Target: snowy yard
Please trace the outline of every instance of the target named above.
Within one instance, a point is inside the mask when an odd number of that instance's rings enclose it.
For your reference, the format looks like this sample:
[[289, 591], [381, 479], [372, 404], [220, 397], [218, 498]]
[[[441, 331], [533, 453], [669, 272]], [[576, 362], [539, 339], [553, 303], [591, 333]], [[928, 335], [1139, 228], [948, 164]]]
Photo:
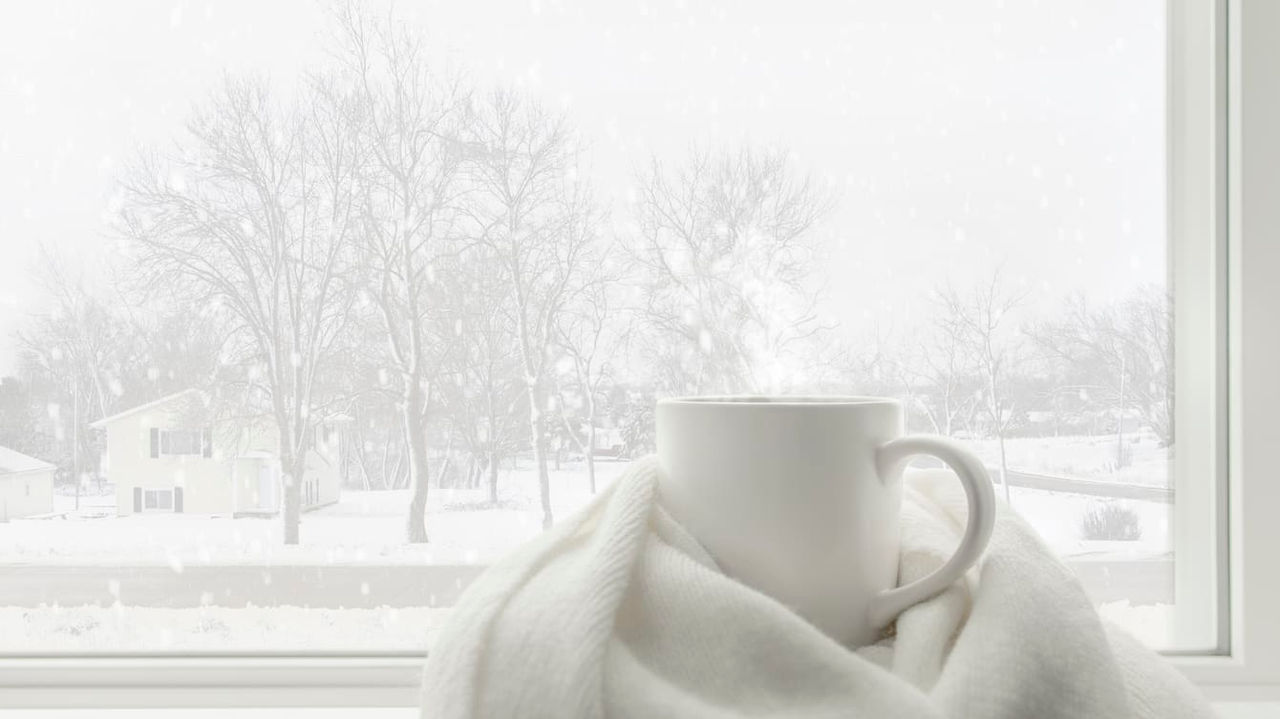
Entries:
[[[63, 564], [166, 565], [178, 570], [185, 566], [235, 564], [289, 565], [382, 564], [485, 564], [541, 532], [541, 515], [534, 472], [525, 468], [505, 474], [498, 506], [488, 504], [486, 490], [433, 489], [429, 498], [427, 524], [431, 542], [422, 546], [404, 543], [404, 512], [409, 500], [407, 491], [344, 491], [340, 503], [303, 515], [300, 546], [283, 546], [279, 541], [280, 523], [274, 519], [162, 513], [114, 517], [114, 496], [82, 496], [80, 513], [71, 512], [73, 497], [58, 495], [58, 511], [69, 511], [66, 519], [16, 520], [0, 525], [0, 564]], [[1144, 533], [1137, 542], [1102, 542], [1080, 539], [1080, 518], [1097, 498], [1014, 487], [1011, 494], [1015, 508], [1064, 556], [1099, 554], [1148, 555], [1168, 552], [1169, 504], [1143, 501], [1122, 501], [1137, 513]], [[581, 464], [566, 464], [563, 470], [552, 472], [552, 496], [556, 520], [562, 519], [591, 500]], [[598, 482], [603, 488], [627, 466], [619, 461], [597, 463]], [[1024, 451], [1021, 442], [1012, 442], [1019, 452]]]
[[[1168, 450], [1147, 434], [1133, 433], [1125, 436], [1123, 444], [1124, 467], [1117, 467], [1117, 440], [1114, 435], [1047, 437], [1016, 437], [1005, 441], [1006, 458], [1010, 469], [1099, 480], [1158, 486], [1168, 486]], [[999, 466], [999, 447], [995, 439], [968, 439], [963, 442], [971, 448], [991, 467]]]
[[0, 607], [0, 652], [72, 652], [187, 651], [221, 652], [305, 649], [309, 651], [424, 651], [449, 610], [438, 608], [317, 609], [292, 606], [236, 608], [212, 607], [177, 609], [116, 606], [107, 607], [91, 606], [63, 607]]
[[[58, 496], [58, 510], [69, 512], [64, 519], [16, 520], [0, 526], [0, 566], [130, 567], [151, 566], [180, 574], [201, 566], [415, 566], [488, 563], [542, 531], [535, 473], [525, 467], [503, 475], [499, 506], [488, 505], [487, 490], [432, 490], [428, 510], [429, 545], [408, 545], [403, 542], [407, 491], [344, 492], [340, 503], [303, 515], [301, 546], [280, 545], [278, 521], [271, 519], [161, 513], [114, 517], [113, 495], [82, 495], [80, 512], [72, 511], [73, 497]], [[116, 605], [0, 607], [0, 650], [15, 651], [259, 650], [263, 648], [419, 650], [426, 646], [448, 609], [423, 606], [379, 606], [376, 586], [367, 608], [324, 608], [297, 606], [218, 606], [216, 601], [186, 608]], [[1138, 541], [1092, 541], [1081, 538], [1080, 518], [1098, 498], [1013, 487], [1014, 507], [1031, 522], [1055, 551], [1074, 561], [1103, 561], [1168, 557], [1170, 505], [1155, 502], [1122, 501], [1138, 515], [1143, 531]], [[1171, 610], [1169, 606], [1109, 601], [1101, 611], [1157, 645], [1168, 641]], [[591, 500], [580, 462], [552, 473], [552, 494], [558, 521]], [[626, 464], [602, 461], [597, 468], [601, 488], [617, 478]], [[1093, 462], [1079, 443], [1054, 455]], [[1037, 440], [1011, 442], [1011, 457], [1030, 452]], [[308, 604], [308, 596], [298, 596], [295, 604]]]
[[[594, 501], [581, 456], [551, 471], [548, 509], [532, 455], [639, 454], [655, 442], [656, 401], [666, 394], [860, 392], [900, 397], [912, 434], [942, 426], [1000, 474], [997, 489], [1084, 582], [1093, 602], [1156, 644], [1166, 641], [1173, 593], [1172, 452], [1175, 389], [1188, 396], [1179, 308], [1198, 300], [1170, 281], [1165, 134], [1166, 24], [1146, 3], [1061, 21], [1054, 13], [967, 8], [955, 28], [883, 2], [824, 18], [765, 2], [708, 14], [689, 3], [621, 3], [588, 13], [444, 2], [402, 13], [378, 3], [156, 3], [144, 9], [76, 0], [22, 3], [21, 21], [9, 21], [0, 149], [0, 450], [25, 457], [0, 467], [0, 651], [420, 650], [468, 583], [503, 556]], [[405, 490], [342, 489], [469, 481], [498, 471], [499, 488], [430, 489], [425, 509]], [[601, 460], [594, 484], [604, 491], [628, 464]], [[1189, 523], [1178, 543], [1218, 541]], [[1035, 94], [1022, 92], [1020, 66], [1039, 73]], [[1076, 435], [977, 439], [987, 432]]]
[[[488, 505], [487, 490], [433, 489], [429, 496], [427, 523], [431, 543], [423, 545], [405, 544], [405, 514], [409, 499], [407, 491], [344, 491], [340, 503], [302, 515], [300, 546], [285, 546], [280, 543], [280, 523], [277, 519], [160, 513], [114, 517], [114, 497], [81, 497], [81, 519], [73, 513], [66, 519], [16, 520], [0, 526], [0, 564], [160, 564], [175, 567], [228, 564], [454, 564], [487, 563], [542, 531], [535, 473], [524, 468], [503, 477], [499, 506]], [[566, 465], [565, 471], [552, 471], [552, 498], [556, 519], [562, 519], [591, 499], [585, 477], [578, 466]], [[604, 487], [622, 471], [626, 463], [598, 462], [597, 481]], [[58, 511], [70, 511], [74, 497], [58, 496]]]
[[[183, 609], [116, 606], [110, 607], [0, 607], [0, 650], [11, 652], [203, 651], [220, 652], [304, 649], [311, 651], [402, 651], [419, 652], [427, 650], [450, 610], [443, 608], [320, 609], [289, 606], [253, 608], [214, 607]], [[1135, 606], [1126, 601], [1106, 603], [1099, 607], [1101, 615], [1152, 646], [1169, 646], [1172, 638], [1173, 607], [1166, 604]]]

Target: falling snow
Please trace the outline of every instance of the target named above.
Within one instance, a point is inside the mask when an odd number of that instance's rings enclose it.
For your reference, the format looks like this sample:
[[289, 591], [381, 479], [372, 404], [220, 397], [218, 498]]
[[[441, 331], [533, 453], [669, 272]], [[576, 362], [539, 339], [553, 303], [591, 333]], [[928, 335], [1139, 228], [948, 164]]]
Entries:
[[[901, 396], [913, 431], [948, 432], [972, 445], [988, 464], [1148, 490], [1167, 488], [1169, 445], [1164, 148], [1164, 38], [1139, 2], [1097, 17], [1055, 7], [974, 9], [971, 46], [958, 47], [950, 12], [916, 16], [891, 4], [868, 4], [853, 21], [778, 23], [773, 10], [683, 3], [572, 11], [564, 3], [533, 0], [502, 24], [462, 2], [406, 19], [458, 40], [439, 66], [459, 66], [470, 102], [434, 106], [437, 89], [403, 103], [385, 77], [338, 76], [336, 87], [381, 112], [333, 112], [362, 124], [324, 127], [327, 97], [296, 81], [334, 58], [318, 17], [177, 4], [143, 25], [103, 22], [89, 2], [48, 15], [34, 2], [13, 57], [60, 57], [68, 62], [18, 62], [4, 79], [16, 108], [0, 139], [3, 236], [22, 238], [0, 265], [0, 375], [0, 411], [0, 444], [15, 444], [58, 465], [54, 511], [0, 523], [0, 572], [35, 567], [90, 575], [107, 600], [59, 606], [29, 594], [0, 609], [0, 650], [422, 649], [445, 612], [426, 590], [419, 606], [393, 607], [377, 579], [352, 580], [361, 607], [326, 607], [304, 587], [278, 606], [218, 606], [218, 591], [203, 591], [195, 608], [129, 606], [130, 581], [103, 573], [127, 564], [186, 582], [207, 568], [251, 568], [263, 586], [283, 586], [277, 567], [410, 569], [485, 565], [591, 501], [582, 449], [587, 427], [599, 431], [607, 455], [651, 452], [653, 401], [664, 393], [851, 391]], [[280, 518], [175, 513], [115, 515], [139, 478], [117, 475], [92, 421], [190, 387], [208, 388], [204, 410], [247, 422], [271, 415], [292, 433], [340, 415], [347, 482], [339, 502], [301, 515], [299, 545], [284, 544]], [[1140, 541], [1084, 540], [1079, 522], [1098, 498], [1016, 487], [1013, 502], [1056, 551], [1076, 562], [1144, 559], [1170, 564], [1169, 504], [1123, 500], [1143, 526]], [[942, 301], [948, 288], [981, 292], [987, 285], [1019, 294], [1021, 305], [987, 314], [1010, 330], [943, 346], [968, 316]], [[1103, 612], [1157, 645], [1169, 638], [1170, 606], [1147, 597], [1100, 600]], [[565, 126], [486, 104], [495, 85], [512, 86], [523, 107], [564, 112]], [[425, 544], [405, 541], [413, 485], [426, 486]], [[1126, 348], [1061, 363], [1041, 359], [1077, 351], [1083, 334]], [[531, 133], [459, 144], [449, 132], [482, 135], [496, 117]], [[403, 136], [375, 123], [404, 108], [427, 108]], [[602, 457], [593, 464], [598, 488], [612, 482], [625, 464]], [[411, 465], [407, 444], [425, 437], [428, 477]], [[406, 202], [387, 189], [403, 180], [413, 188]], [[179, 469], [163, 477], [181, 487], [192, 476]], [[418, 126], [436, 112], [448, 131]], [[1002, 352], [982, 365], [981, 344]], [[985, 366], [1005, 370], [986, 387]], [[1076, 295], [1095, 303], [1074, 316]]]

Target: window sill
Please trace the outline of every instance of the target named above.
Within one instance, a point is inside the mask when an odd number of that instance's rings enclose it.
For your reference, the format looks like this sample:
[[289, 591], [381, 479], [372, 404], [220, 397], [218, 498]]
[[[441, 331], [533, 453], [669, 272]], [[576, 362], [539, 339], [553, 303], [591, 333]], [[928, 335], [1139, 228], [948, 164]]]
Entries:
[[[128, 717], [179, 719], [205, 719], [211, 715], [210, 710], [202, 709], [174, 710], [170, 709], [137, 710], [118, 710], [81, 709], [77, 710], [34, 710], [6, 712], [5, 719], [112, 719], [121, 719]], [[349, 716], [352, 708], [256, 707], [235, 710], [231, 712], [219, 711], [217, 716], [229, 719], [326, 719]], [[1280, 703], [1231, 703], [1214, 704], [1214, 708], [1221, 719], [1268, 719], [1280, 713]], [[419, 715], [416, 707], [366, 707], [359, 707], [360, 716], [372, 719], [411, 719]]]
[[[293, 712], [315, 708], [296, 716], [324, 716], [326, 708], [380, 707], [390, 709], [416, 706], [423, 658], [415, 656], [233, 658], [229, 657], [153, 658], [0, 658], [0, 706], [29, 709], [62, 709], [77, 717], [76, 710], [88, 707], [122, 709], [177, 707], [192, 708], [288, 709]], [[1221, 710], [1223, 717], [1275, 716], [1280, 708], [1280, 684], [1250, 683], [1250, 676], [1230, 657], [1172, 657], [1172, 661], [1202, 688], [1215, 706], [1240, 708], [1240, 712]], [[1261, 706], [1274, 713], [1247, 713]], [[47, 719], [56, 715], [36, 714]]]
[[9, 707], [38, 708], [239, 707], [403, 707], [417, 704], [419, 675], [424, 660], [420, 657], [370, 657], [324, 657], [58, 658], [14, 658], [0, 660], [0, 704]]

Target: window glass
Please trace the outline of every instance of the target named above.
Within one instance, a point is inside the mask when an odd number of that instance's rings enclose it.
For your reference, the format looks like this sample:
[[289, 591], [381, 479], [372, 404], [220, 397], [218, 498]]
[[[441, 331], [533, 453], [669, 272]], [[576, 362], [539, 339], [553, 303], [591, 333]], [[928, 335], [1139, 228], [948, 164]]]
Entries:
[[[422, 650], [460, 592], [483, 567], [590, 501], [634, 458], [653, 451], [653, 403], [672, 394], [797, 392], [888, 395], [903, 401], [910, 431], [950, 435], [980, 454], [1005, 498], [1076, 571], [1101, 612], [1159, 648], [1176, 648], [1171, 458], [1176, 445], [1166, 189], [1166, 6], [1161, 0], [921, 3], [444, 3], [421, 8], [282, 2], [81, 2], [11, 6], [0, 26], [0, 235], [0, 445], [57, 465], [53, 507], [67, 522], [19, 518], [0, 525], [0, 652]], [[148, 444], [161, 416], [211, 418], [212, 430], [160, 432], [158, 455], [199, 455], [216, 434], [219, 453], [172, 476]], [[67, 573], [56, 606], [31, 588], [33, 566]], [[145, 490], [135, 514], [133, 487], [181, 485], [179, 514], [170, 490]]]
[[161, 433], [161, 452], [167, 455], [200, 455], [202, 450], [201, 439], [201, 432], [194, 430], [166, 430]]
[[173, 508], [173, 499], [172, 490], [144, 490], [144, 509], [168, 510]]

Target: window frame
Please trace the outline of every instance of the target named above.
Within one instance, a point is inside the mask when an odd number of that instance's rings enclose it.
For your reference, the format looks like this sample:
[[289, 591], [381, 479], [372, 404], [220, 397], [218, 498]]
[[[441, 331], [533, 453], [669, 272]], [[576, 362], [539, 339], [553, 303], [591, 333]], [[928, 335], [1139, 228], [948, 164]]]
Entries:
[[1227, 49], [1231, 44], [1226, 23], [1229, 9], [1223, 0], [1171, 0], [1167, 1], [1167, 216], [1169, 239], [1169, 286], [1175, 288], [1173, 306], [1175, 448], [1170, 463], [1175, 502], [1173, 506], [1174, 594], [1179, 611], [1174, 613], [1174, 644], [1198, 649], [1171, 653], [1187, 656], [1227, 654], [1230, 650], [1228, 599], [1227, 487], [1230, 470], [1228, 450], [1231, 373], [1227, 362], [1232, 353], [1228, 323], [1229, 253], [1227, 180]]
[[1268, 406], [1280, 402], [1280, 379], [1273, 368], [1280, 365], [1280, 336], [1267, 309], [1280, 307], [1280, 288], [1274, 279], [1280, 271], [1280, 204], [1274, 196], [1280, 185], [1280, 42], [1280, 5], [1266, 0], [1172, 0], [1171, 9], [1187, 16], [1183, 32], [1206, 34], [1205, 24], [1214, 29], [1215, 91], [1225, 107], [1214, 112], [1214, 142], [1222, 157], [1215, 165], [1213, 194], [1221, 215], [1214, 223], [1215, 233], [1225, 234], [1225, 255], [1227, 412], [1225, 506], [1231, 520], [1222, 527], [1228, 549], [1222, 614], [1228, 618], [1227, 645], [1219, 654], [1175, 657], [1175, 663], [1215, 701], [1280, 701], [1280, 622], [1274, 621], [1274, 608], [1280, 605], [1280, 572], [1267, 550], [1280, 545], [1280, 524], [1272, 515], [1280, 503], [1280, 485], [1274, 479], [1273, 447], [1280, 447], [1280, 424]]
[[[1216, 650], [1175, 656], [1171, 660], [1214, 701], [1280, 701], [1280, 624], [1269, 615], [1280, 602], [1280, 572], [1265, 549], [1280, 545], [1280, 524], [1271, 515], [1280, 504], [1280, 484], [1271, 478], [1272, 447], [1280, 447], [1280, 425], [1268, 409], [1280, 404], [1280, 335], [1266, 310], [1250, 313], [1244, 309], [1280, 307], [1280, 243], [1268, 240], [1280, 234], [1280, 201], [1267, 195], [1280, 186], [1280, 34], [1280, 4], [1264, 0], [1167, 0], [1169, 45], [1169, 190], [1171, 253], [1180, 302], [1175, 310], [1177, 366], [1178, 427], [1196, 437], [1196, 449], [1180, 451], [1174, 473], [1177, 496], [1175, 592], [1197, 606], [1196, 615], [1217, 617]], [[281, 653], [234, 656], [0, 657], [0, 691], [9, 706], [44, 707], [410, 706], [417, 703], [422, 654], [404, 653]], [[1216, 342], [1188, 344], [1198, 330], [1211, 332]], [[1205, 592], [1205, 571], [1220, 580]], [[1189, 481], [1207, 471], [1215, 482]]]

